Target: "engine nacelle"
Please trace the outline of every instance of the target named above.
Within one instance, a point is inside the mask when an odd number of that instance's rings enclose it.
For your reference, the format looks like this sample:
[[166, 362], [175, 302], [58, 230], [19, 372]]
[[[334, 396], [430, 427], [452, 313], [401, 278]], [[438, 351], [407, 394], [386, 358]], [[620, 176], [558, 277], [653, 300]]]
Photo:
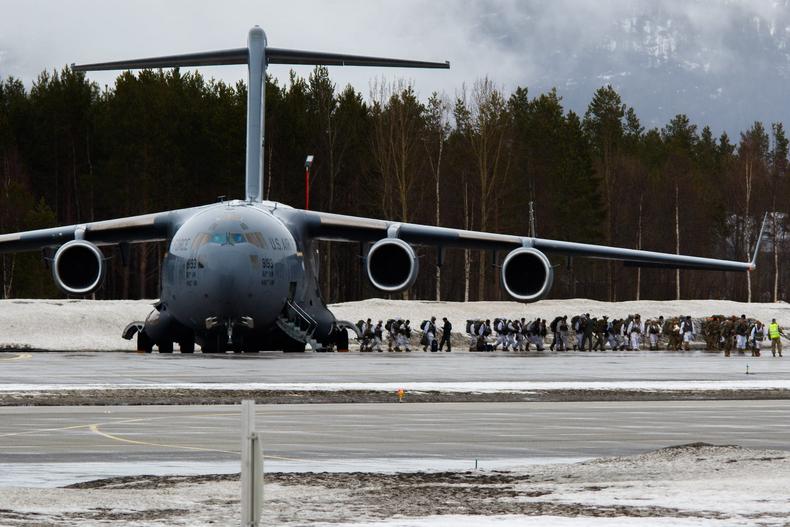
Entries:
[[75, 295], [88, 295], [100, 287], [103, 281], [106, 269], [102, 252], [95, 244], [82, 240], [72, 240], [61, 246], [55, 254], [52, 264], [52, 275], [57, 286], [65, 293]]
[[402, 240], [395, 238], [386, 238], [375, 243], [371, 248], [367, 257], [367, 273], [371, 284], [379, 290], [390, 293], [396, 293], [407, 289], [413, 285], [417, 278], [419, 267], [418, 259], [412, 247]]
[[553, 284], [554, 272], [549, 260], [545, 254], [533, 248], [524, 247], [511, 251], [506, 257], [502, 265], [501, 274], [501, 282], [507, 293], [514, 299], [521, 302], [533, 302], [539, 300], [547, 295]]

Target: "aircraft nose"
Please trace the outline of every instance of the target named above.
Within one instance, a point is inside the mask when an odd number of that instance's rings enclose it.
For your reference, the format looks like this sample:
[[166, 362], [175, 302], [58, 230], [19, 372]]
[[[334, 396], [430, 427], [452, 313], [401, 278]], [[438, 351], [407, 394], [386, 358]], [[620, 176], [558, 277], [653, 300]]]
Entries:
[[245, 252], [231, 246], [214, 246], [202, 253], [199, 257], [199, 272], [203, 275], [201, 281], [204, 288], [204, 298], [216, 306], [222, 306], [224, 311], [238, 304], [239, 299], [245, 293], [241, 289], [246, 282], [250, 271], [250, 258]]

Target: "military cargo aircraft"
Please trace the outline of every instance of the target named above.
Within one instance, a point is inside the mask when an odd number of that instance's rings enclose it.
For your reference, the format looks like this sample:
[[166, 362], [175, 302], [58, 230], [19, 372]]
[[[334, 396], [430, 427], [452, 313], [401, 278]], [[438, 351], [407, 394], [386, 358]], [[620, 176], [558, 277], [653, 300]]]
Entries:
[[77, 71], [206, 66], [247, 64], [248, 82], [245, 196], [241, 199], [152, 214], [17, 233], [0, 235], [0, 252], [45, 251], [55, 283], [67, 295], [89, 295], [102, 285], [107, 263], [101, 246], [119, 246], [122, 250], [131, 243], [164, 241], [169, 244], [162, 268], [160, 298], [145, 322], [133, 323], [123, 333], [128, 339], [137, 334], [138, 350], [172, 352], [176, 342], [182, 353], [194, 352], [196, 342], [204, 352], [279, 350], [303, 352], [307, 343], [316, 351], [331, 341], [335, 318], [321, 299], [319, 283], [316, 240], [355, 242], [366, 248], [364, 268], [373, 287], [387, 294], [400, 292], [412, 286], [418, 276], [418, 260], [414, 246], [438, 247], [439, 262], [445, 248], [462, 248], [507, 253], [501, 264], [500, 284], [511, 298], [523, 302], [537, 301], [550, 293], [554, 271], [547, 254], [575, 256], [621, 261], [637, 266], [727, 271], [753, 271], [757, 252], [749, 263], [502, 234], [469, 231], [296, 209], [281, 203], [263, 200], [262, 148], [264, 136], [264, 88], [268, 64], [437, 68], [449, 68], [449, 62], [426, 62], [285, 49], [269, 47], [264, 31], [257, 25], [249, 31], [246, 47], [225, 50], [72, 66]]

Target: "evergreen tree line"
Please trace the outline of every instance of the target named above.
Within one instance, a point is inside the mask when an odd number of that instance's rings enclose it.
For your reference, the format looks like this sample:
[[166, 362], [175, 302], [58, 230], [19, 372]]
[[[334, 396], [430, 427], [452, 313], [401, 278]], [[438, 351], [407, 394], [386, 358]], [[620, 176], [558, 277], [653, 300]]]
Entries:
[[[310, 180], [311, 209], [476, 230], [526, 235], [720, 258], [750, 259], [764, 213], [771, 212], [757, 272], [746, 274], [640, 269], [594, 260], [554, 258], [555, 280], [551, 297], [586, 297], [607, 300], [698, 298], [774, 301], [787, 297], [788, 271], [782, 264], [788, 252], [788, 139], [782, 123], [755, 123], [736, 138], [696, 126], [680, 113], [662, 128], [645, 129], [635, 112], [610, 85], [596, 90], [583, 116], [566, 109], [555, 90], [532, 95], [523, 86], [508, 94], [487, 78], [461, 89], [453, 96], [435, 93], [423, 101], [408, 82], [374, 82], [367, 96], [349, 86], [338, 90], [325, 68], [316, 67], [307, 79], [292, 74], [288, 83], [267, 80], [264, 156], [265, 198], [303, 207], [305, 155], [315, 154]], [[4, 233], [175, 209], [243, 196], [247, 86], [242, 82], [232, 85], [176, 70], [120, 74], [113, 87], [102, 88], [67, 68], [41, 74], [28, 90], [18, 78], [0, 80], [0, 232]], [[473, 300], [503, 299], [497, 264], [505, 255], [448, 249], [439, 268], [436, 249], [420, 248], [421, 274], [409, 296], [422, 299]], [[158, 295], [160, 264], [166, 244], [148, 243], [133, 246], [126, 266], [117, 249], [104, 249], [110, 260], [106, 284], [96, 298], [150, 298]], [[358, 245], [321, 243], [321, 281], [326, 302], [353, 300], [376, 294], [362, 272], [361, 250]], [[2, 297], [58, 296], [41, 254], [1, 255]]]

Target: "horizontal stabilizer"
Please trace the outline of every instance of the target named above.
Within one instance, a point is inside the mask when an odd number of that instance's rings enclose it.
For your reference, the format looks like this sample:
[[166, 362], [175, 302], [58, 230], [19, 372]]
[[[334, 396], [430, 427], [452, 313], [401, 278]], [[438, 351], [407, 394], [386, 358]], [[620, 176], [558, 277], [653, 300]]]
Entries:
[[248, 64], [248, 48], [237, 48], [233, 49], [156, 57], [98, 63], [78, 65], [72, 63], [72, 70], [77, 71], [121, 70], [134, 69], [206, 66]]
[[[248, 47], [224, 50], [117, 61], [77, 65], [72, 63], [72, 70], [77, 71], [122, 70], [132, 69], [187, 67], [248, 64]], [[433, 62], [329, 53], [276, 48], [266, 48], [265, 55], [268, 64], [313, 65], [350, 66], [400, 67], [413, 68], [436, 68], [449, 69], [449, 62]]]
[[433, 62], [363, 56], [298, 50], [275, 48], [267, 48], [266, 53], [268, 64], [313, 65], [358, 66], [391, 67], [420, 68], [449, 69], [450, 65], [449, 61], [441, 62]]

